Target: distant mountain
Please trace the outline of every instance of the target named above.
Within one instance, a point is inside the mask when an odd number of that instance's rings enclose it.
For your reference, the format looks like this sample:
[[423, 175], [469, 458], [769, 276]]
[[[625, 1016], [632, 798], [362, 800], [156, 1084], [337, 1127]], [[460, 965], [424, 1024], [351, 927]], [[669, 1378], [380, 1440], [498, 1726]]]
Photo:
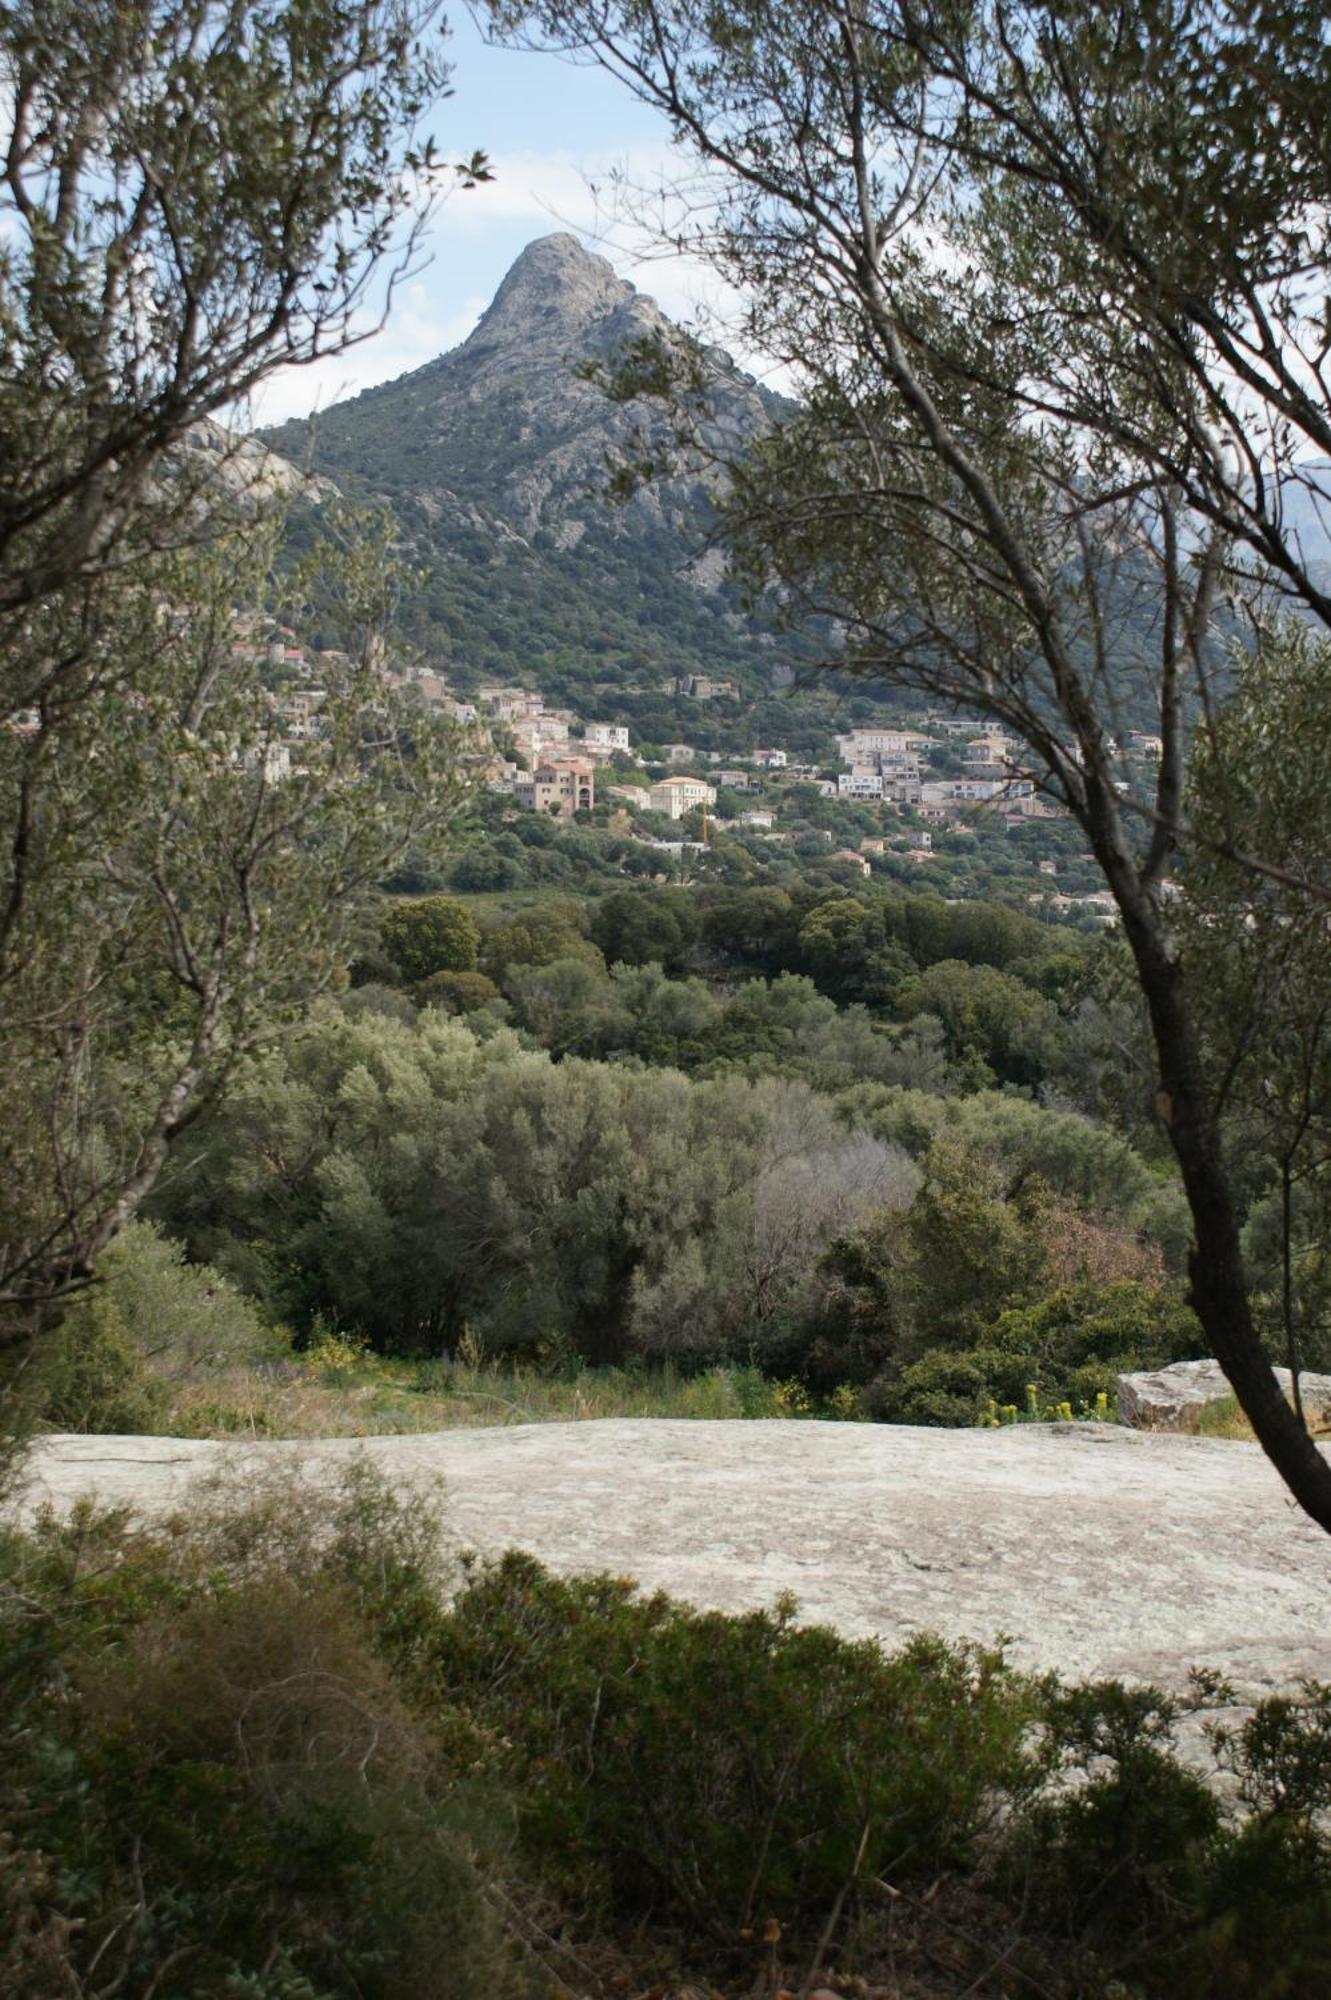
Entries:
[[[258, 434], [265, 445], [316, 480], [389, 503], [424, 577], [404, 608], [405, 635], [463, 691], [487, 678], [521, 679], [593, 716], [632, 721], [643, 737], [727, 749], [765, 739], [813, 755], [829, 750], [833, 713], [896, 703], [890, 693], [835, 677], [795, 701], [773, 699], [812, 651], [811, 641], [779, 633], [771, 620], [744, 612], [709, 541], [712, 499], [703, 476], [654, 479], [621, 506], [607, 495], [608, 463], [662, 421], [649, 404], [616, 405], [585, 374], [589, 366], [612, 363], [645, 337], [681, 338], [659, 307], [568, 234], [535, 241], [521, 253], [470, 338], [432, 362], [319, 415]], [[1131, 659], [1155, 660], [1153, 590], [1144, 578], [1138, 606], [1131, 571], [1117, 587], [1125, 645], [1118, 696], [1123, 724], [1150, 726], [1154, 698]], [[711, 350], [710, 424], [726, 446], [743, 445], [783, 407], [718, 350]], [[1313, 562], [1327, 560], [1331, 478], [1290, 488], [1286, 512]], [[676, 677], [695, 673], [736, 682], [744, 703], [679, 703], [662, 691]]]
[[1310, 459], [1299, 464], [1297, 479], [1289, 479], [1282, 491], [1282, 519], [1286, 533], [1294, 539], [1300, 555], [1318, 582], [1324, 587], [1331, 583], [1331, 460]]
[[[679, 337], [657, 306], [567, 234], [538, 240], [522, 252], [471, 337], [433, 362], [308, 421], [293, 422], [261, 434], [269, 448], [354, 492], [388, 501], [429, 575], [411, 608], [416, 638], [462, 686], [483, 676], [523, 674], [560, 697], [586, 700], [594, 687], [657, 689], [665, 676], [692, 671], [737, 679], [750, 696], [790, 678], [790, 650], [740, 609], [707, 542], [712, 510], [703, 477], [657, 479], [621, 506], [606, 497], [607, 457], [627, 448], [636, 428], [653, 421], [643, 405], [618, 406], [579, 372], [589, 364], [612, 362], [643, 336]], [[728, 440], [742, 441], [763, 427], [779, 403], [716, 351], [711, 421]]]

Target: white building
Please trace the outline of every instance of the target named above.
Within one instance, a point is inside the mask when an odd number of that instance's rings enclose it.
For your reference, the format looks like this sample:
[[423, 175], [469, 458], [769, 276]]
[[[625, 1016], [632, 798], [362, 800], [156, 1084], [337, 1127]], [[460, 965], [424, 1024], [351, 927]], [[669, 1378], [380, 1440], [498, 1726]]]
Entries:
[[769, 769], [784, 769], [788, 761], [787, 753], [783, 750], [771, 748], [754, 750], [753, 762], [761, 767]]
[[594, 722], [587, 725], [585, 739], [588, 747], [612, 752], [618, 750], [626, 753], [630, 750], [629, 731], [627, 726], [613, 725], [606, 723]]
[[837, 775], [836, 786], [838, 795], [845, 798], [859, 799], [882, 798], [884, 783], [882, 775], [877, 771], [861, 768]]
[[916, 731], [893, 729], [858, 729], [836, 738], [841, 760], [853, 768], [872, 764], [881, 758], [908, 755], [926, 739]]
[[885, 767], [882, 776], [884, 799], [899, 804], [915, 804], [919, 802], [922, 790], [922, 780], [920, 766], [912, 761], [903, 760], [898, 764], [892, 764]]
[[515, 720], [510, 726], [513, 743], [530, 762], [551, 752], [565, 752], [569, 746], [569, 725], [567, 719], [545, 712]]
[[673, 820], [679, 819], [699, 805], [714, 805], [716, 797], [715, 788], [698, 779], [676, 777], [664, 780], [651, 787], [647, 795], [647, 802], [651, 810], [663, 814]]

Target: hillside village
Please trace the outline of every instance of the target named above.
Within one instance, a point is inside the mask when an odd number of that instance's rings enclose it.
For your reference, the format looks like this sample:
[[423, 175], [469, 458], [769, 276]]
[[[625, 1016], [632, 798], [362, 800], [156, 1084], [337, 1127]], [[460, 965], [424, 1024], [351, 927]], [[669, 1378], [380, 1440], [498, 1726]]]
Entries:
[[[826, 858], [866, 877], [887, 861], [926, 871], [939, 857], [938, 836], [968, 829], [989, 840], [1013, 828], [1044, 824], [1067, 835], [1071, 817], [1038, 783], [1015, 738], [978, 718], [930, 712], [847, 728], [832, 739], [826, 759], [805, 762], [784, 748], [756, 743], [746, 751], [705, 749], [685, 741], [645, 742], [631, 724], [551, 705], [542, 692], [524, 686], [483, 684], [463, 694], [437, 668], [384, 663], [383, 678], [401, 694], [481, 735], [483, 786], [515, 816], [538, 812], [561, 822], [601, 823], [675, 860], [735, 836], [777, 846], [789, 844], [811, 798], [870, 809], [876, 829], [841, 847], [825, 828]], [[290, 627], [251, 616], [237, 622], [236, 654], [267, 667], [274, 731], [265, 758], [269, 777], [280, 778], [318, 758], [324, 678], [345, 656], [307, 646]], [[1113, 900], [1102, 888], [1064, 894], [1057, 886], [1061, 862], [1053, 851], [1036, 863], [1049, 888], [1030, 896], [1051, 915], [1073, 913], [1112, 922]], [[1161, 748], [1158, 736], [1131, 729], [1121, 738], [1122, 790], [1146, 792]], [[733, 683], [683, 674], [665, 685], [663, 693], [698, 704], [734, 695]]]

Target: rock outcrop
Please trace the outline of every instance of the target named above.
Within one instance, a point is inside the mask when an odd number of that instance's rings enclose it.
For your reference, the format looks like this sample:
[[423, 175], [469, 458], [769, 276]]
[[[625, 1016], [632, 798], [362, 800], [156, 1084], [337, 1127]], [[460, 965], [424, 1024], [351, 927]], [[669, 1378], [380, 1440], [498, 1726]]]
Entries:
[[65, 1510], [84, 1494], [153, 1511], [176, 1503], [192, 1476], [223, 1472], [242, 1485], [333, 1473], [361, 1460], [431, 1493], [441, 1476], [440, 1533], [483, 1554], [524, 1547], [564, 1573], [606, 1569], [716, 1609], [744, 1611], [792, 1591], [804, 1618], [897, 1644], [924, 1630], [972, 1640], [1007, 1633], [1018, 1664], [1077, 1676], [1126, 1675], [1182, 1686], [1192, 1664], [1220, 1668], [1248, 1698], [1307, 1677], [1331, 1680], [1331, 1638], [1323, 1612], [1331, 1582], [1331, 1539], [1296, 1509], [1257, 1445], [1093, 1424], [1018, 1424], [991, 1431], [822, 1422], [623, 1419], [288, 1443], [85, 1437], [46, 1438], [31, 1451], [31, 1496]]
[[[1119, 1421], [1136, 1429], [1187, 1431], [1196, 1428], [1200, 1411], [1233, 1395], [1219, 1362], [1207, 1359], [1180, 1362], [1159, 1370], [1125, 1374], [1117, 1378]], [[1300, 1373], [1300, 1394], [1307, 1421], [1315, 1431], [1331, 1426], [1331, 1376]], [[1275, 1368], [1276, 1376], [1287, 1398], [1292, 1400], [1291, 1376], [1287, 1369]]]
[[[421, 599], [427, 618], [455, 638], [461, 665], [481, 630], [524, 662], [556, 633], [566, 653], [603, 661], [619, 638], [625, 650], [704, 670], [771, 680], [770, 626], [723, 616], [734, 607], [715, 562], [704, 561], [716, 482], [701, 461], [675, 476], [653, 479], [622, 505], [608, 498], [609, 467], [664, 430], [659, 404], [613, 401], [587, 371], [612, 366], [645, 340], [674, 344], [683, 337], [656, 304], [570, 235], [559, 233], [525, 248], [469, 338], [424, 366], [322, 413], [263, 434], [266, 444], [296, 465], [309, 465], [352, 492], [385, 500], [438, 581]], [[717, 349], [710, 349], [703, 431], [717, 446], [740, 445], [764, 428], [781, 405]]]
[[[654, 418], [653, 405], [615, 403], [585, 373], [590, 367], [611, 366], [644, 339], [673, 344], [682, 336], [655, 303], [569, 234], [559, 234], [529, 244], [512, 267], [474, 331], [462, 344], [417, 371], [369, 391], [321, 418], [313, 436], [314, 461], [334, 471], [349, 465], [379, 479], [395, 499], [431, 492], [441, 504], [479, 503], [524, 534], [562, 533], [573, 520], [630, 540], [665, 521], [694, 536], [705, 518], [706, 482], [697, 476], [654, 481], [625, 508], [607, 508], [605, 459]], [[710, 430], [740, 440], [760, 431], [777, 405], [719, 351], [711, 350]], [[302, 463], [290, 445], [309, 442], [307, 426], [287, 424], [272, 440]]]

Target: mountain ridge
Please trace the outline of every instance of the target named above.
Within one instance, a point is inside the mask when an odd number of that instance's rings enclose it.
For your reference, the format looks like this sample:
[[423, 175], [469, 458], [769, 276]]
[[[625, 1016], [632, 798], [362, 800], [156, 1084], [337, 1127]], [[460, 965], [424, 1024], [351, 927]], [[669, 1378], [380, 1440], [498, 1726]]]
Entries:
[[[600, 679], [628, 690], [660, 689], [663, 676], [697, 673], [735, 678], [752, 697], [788, 679], [801, 647], [776, 643], [771, 621], [748, 614], [724, 579], [724, 566], [710, 543], [713, 489], [701, 471], [687, 470], [643, 485], [621, 505], [608, 497], [608, 468], [645, 433], [661, 435], [662, 415], [645, 403], [618, 404], [586, 376], [647, 338], [676, 342], [683, 336], [659, 307], [569, 234], [554, 234], [526, 246], [468, 339], [414, 370], [311, 419], [296, 420], [258, 434], [267, 447], [360, 496], [391, 506], [412, 553], [430, 572], [410, 610], [411, 638], [461, 686], [495, 672], [523, 674], [565, 699]], [[781, 405], [718, 350], [713, 350], [712, 419], [732, 439], [757, 434]]]

